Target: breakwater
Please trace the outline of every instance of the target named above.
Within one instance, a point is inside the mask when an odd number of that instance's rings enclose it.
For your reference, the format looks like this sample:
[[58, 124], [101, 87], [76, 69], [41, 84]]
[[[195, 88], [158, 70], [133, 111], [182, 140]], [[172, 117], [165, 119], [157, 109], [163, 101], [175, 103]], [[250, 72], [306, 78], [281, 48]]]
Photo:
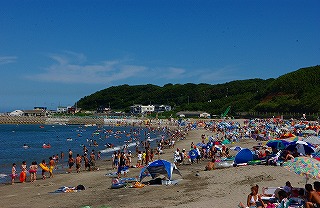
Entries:
[[0, 116], [0, 124], [59, 124], [74, 125], [78, 124], [85, 125], [92, 124], [101, 125], [105, 124], [104, 119], [103, 117], [41, 117], [21, 116]]
[[155, 120], [136, 118], [108, 118], [100, 116], [94, 117], [67, 116], [55, 117], [47, 117], [25, 116], [14, 116], [2, 115], [0, 118], [0, 124], [28, 124], [51, 125], [58, 125], [56, 124], [63, 125], [100, 125], [121, 126], [125, 126], [129, 125], [136, 126], [157, 126], [161, 125], [166, 126], [177, 126], [176, 121], [161, 120], [155, 119]]

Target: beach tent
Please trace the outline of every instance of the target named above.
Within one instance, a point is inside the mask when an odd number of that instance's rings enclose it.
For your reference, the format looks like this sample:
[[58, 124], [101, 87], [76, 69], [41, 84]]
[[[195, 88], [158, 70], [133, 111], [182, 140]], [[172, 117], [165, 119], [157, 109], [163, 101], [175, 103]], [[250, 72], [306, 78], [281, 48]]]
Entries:
[[247, 163], [249, 161], [253, 160], [253, 154], [251, 150], [247, 148], [244, 148], [239, 151], [235, 157], [235, 161], [234, 159], [235, 164]]
[[10, 113], [8, 114], [11, 116], [23, 116], [24, 112], [21, 110], [17, 110], [13, 111]]
[[150, 174], [153, 179], [161, 175], [162, 175], [166, 176], [170, 181], [172, 177], [173, 172], [174, 173], [181, 175], [176, 166], [174, 163], [171, 163], [165, 160], [156, 160], [145, 167], [140, 171], [140, 175], [139, 177], [140, 181], [149, 174]]

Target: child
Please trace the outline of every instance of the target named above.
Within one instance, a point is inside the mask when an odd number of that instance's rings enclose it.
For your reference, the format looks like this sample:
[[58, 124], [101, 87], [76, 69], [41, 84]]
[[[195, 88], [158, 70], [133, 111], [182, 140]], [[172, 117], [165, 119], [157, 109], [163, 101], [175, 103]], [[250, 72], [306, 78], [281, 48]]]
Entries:
[[13, 186], [15, 178], [17, 176], [16, 171], [16, 165], [14, 162], [12, 165], [11, 179], [13, 179], [11, 181]]
[[137, 167], [140, 167], [142, 163], [142, 155], [141, 151], [138, 152], [137, 161]]
[[42, 170], [42, 178], [43, 180], [47, 178], [46, 177], [45, 172], [48, 171], [43, 169], [45, 168], [46, 170], [48, 168], [46, 164], [45, 160], [42, 160], [42, 163], [40, 164], [42, 164], [44, 168], [43, 167]]
[[[27, 168], [26, 161], [23, 161], [21, 167], [21, 171], [25, 173], [26, 175], [27, 171]], [[24, 180], [22, 183], [26, 182], [26, 176]]]
[[36, 174], [38, 166], [37, 167], [37, 162], [35, 161], [33, 161], [29, 169], [30, 177], [30, 181], [33, 182], [36, 180]]

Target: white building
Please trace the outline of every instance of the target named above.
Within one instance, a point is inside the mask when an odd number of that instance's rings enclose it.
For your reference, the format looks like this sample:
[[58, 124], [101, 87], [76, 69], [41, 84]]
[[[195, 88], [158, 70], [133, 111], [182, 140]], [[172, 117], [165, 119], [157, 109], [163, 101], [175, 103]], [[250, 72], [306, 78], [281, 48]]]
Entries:
[[57, 113], [67, 113], [68, 109], [68, 107], [58, 106], [57, 109]]

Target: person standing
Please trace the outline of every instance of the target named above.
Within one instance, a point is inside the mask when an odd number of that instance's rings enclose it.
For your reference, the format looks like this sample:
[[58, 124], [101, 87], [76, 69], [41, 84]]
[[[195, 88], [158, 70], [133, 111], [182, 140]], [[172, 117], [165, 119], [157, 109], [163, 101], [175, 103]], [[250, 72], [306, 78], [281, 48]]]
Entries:
[[85, 152], [83, 156], [84, 160], [85, 169], [83, 170], [87, 170], [90, 171], [90, 163], [87, 152]]
[[[23, 161], [21, 167], [21, 172], [24, 172], [25, 176], [26, 176], [27, 170], [27, 166], [26, 161]], [[27, 178], [25, 177], [23, 182], [21, 183], [27, 182], [26, 181], [26, 179]]]
[[77, 153], [76, 162], [76, 172], [79, 173], [80, 172], [82, 157], [78, 154]]
[[38, 168], [37, 163], [36, 161], [33, 161], [29, 169], [30, 177], [30, 181], [33, 182], [36, 180], [36, 173]]
[[43, 161], [41, 163], [44, 168], [42, 168], [42, 178], [43, 180], [47, 178], [46, 177], [45, 172], [48, 171], [47, 166], [45, 160], [41, 160]]
[[14, 184], [15, 177], [17, 176], [16, 171], [16, 164], [14, 163], [12, 164], [11, 177], [11, 184]]
[[74, 165], [74, 157], [73, 159], [72, 155], [69, 155], [68, 163], [69, 169], [68, 168], [68, 173], [71, 173], [72, 169], [72, 168]]
[[90, 155], [90, 170], [95, 170], [95, 164], [96, 166], [95, 160], [96, 156], [95, 158], [95, 153], [93, 149]]
[[52, 178], [53, 176], [53, 171], [55, 166], [55, 162], [52, 157], [49, 157], [49, 174], [50, 176], [48, 177]]
[[[121, 172], [122, 171], [125, 169], [126, 162], [124, 152], [121, 152], [119, 163], [118, 172], [117, 170], [118, 178], [120, 178]], [[126, 176], [126, 171], [124, 171], [124, 176]]]

